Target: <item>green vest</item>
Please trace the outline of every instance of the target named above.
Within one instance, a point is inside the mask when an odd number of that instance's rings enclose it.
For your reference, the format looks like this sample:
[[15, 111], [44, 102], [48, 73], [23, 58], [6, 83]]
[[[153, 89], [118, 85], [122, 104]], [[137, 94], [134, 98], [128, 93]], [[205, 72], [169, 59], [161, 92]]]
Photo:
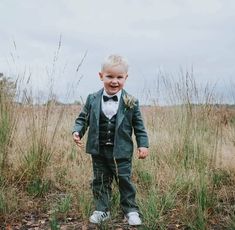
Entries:
[[107, 118], [101, 108], [100, 112], [99, 125], [99, 142], [101, 146], [104, 145], [114, 145], [115, 130], [116, 120], [116, 115], [114, 115], [111, 119]]

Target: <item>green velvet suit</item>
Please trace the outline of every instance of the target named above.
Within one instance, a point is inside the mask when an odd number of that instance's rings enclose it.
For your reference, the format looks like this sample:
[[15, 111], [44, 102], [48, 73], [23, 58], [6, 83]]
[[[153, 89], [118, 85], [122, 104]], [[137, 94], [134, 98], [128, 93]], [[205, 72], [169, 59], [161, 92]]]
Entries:
[[94, 176], [92, 184], [92, 188], [94, 197], [95, 205], [97, 211], [108, 211], [110, 208], [111, 186], [114, 177], [115, 178], [119, 187], [120, 197], [120, 202], [122, 209], [125, 214], [129, 212], [135, 211], [139, 212], [139, 209], [136, 203], [135, 198], [136, 191], [131, 181], [132, 158], [133, 152], [133, 143], [132, 138], [133, 130], [135, 135], [138, 148], [139, 147], [148, 147], [148, 139], [143, 122], [140, 111], [138, 100], [135, 100], [133, 106], [128, 106], [124, 99], [128, 95], [126, 91], [122, 89], [122, 94], [120, 100], [116, 120], [115, 129], [114, 146], [104, 146], [99, 144], [99, 124], [100, 120], [101, 104], [103, 89], [88, 96], [86, 103], [78, 117], [75, 121], [73, 132], [78, 132], [81, 139], [83, 137], [88, 127], [89, 127], [86, 148], [86, 152], [92, 155], [93, 170]]
[[[140, 111], [138, 100], [135, 101], [135, 105], [132, 109], [125, 105], [123, 98], [126, 95], [128, 95], [126, 91], [122, 89], [122, 94], [117, 115], [115, 136], [113, 152], [113, 156], [117, 159], [122, 158], [128, 158], [132, 157], [133, 151], [133, 146], [132, 135], [133, 129], [136, 138], [137, 146], [140, 147], [149, 147], [148, 139], [143, 122]], [[74, 131], [80, 132], [79, 133], [80, 138], [82, 138], [86, 131], [89, 126], [88, 137], [86, 147], [86, 152], [96, 156], [100, 153], [99, 144], [99, 119], [101, 106], [101, 102], [103, 89], [93, 94], [90, 94], [88, 97], [84, 107], [79, 116], [75, 122]]]

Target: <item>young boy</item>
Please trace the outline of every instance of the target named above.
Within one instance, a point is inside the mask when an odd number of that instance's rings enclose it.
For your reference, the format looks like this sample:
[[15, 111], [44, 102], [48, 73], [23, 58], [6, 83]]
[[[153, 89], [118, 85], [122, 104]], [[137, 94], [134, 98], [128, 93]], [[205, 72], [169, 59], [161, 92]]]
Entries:
[[106, 59], [102, 65], [101, 71], [99, 75], [104, 87], [97, 92], [89, 95], [83, 109], [75, 121], [75, 125], [73, 131], [73, 139], [80, 148], [82, 145], [81, 139], [89, 126], [88, 136], [86, 146], [86, 152], [92, 155], [92, 160], [94, 179], [93, 178], [92, 188], [94, 199], [96, 209], [90, 217], [90, 222], [98, 224], [110, 218], [110, 210], [111, 184], [114, 177], [117, 182], [120, 194], [120, 203], [125, 216], [127, 217], [129, 225], [141, 225], [141, 220], [139, 216], [139, 209], [135, 200], [136, 191], [131, 181], [132, 158], [133, 150], [132, 131], [134, 130], [138, 149], [137, 153], [139, 159], [143, 159], [147, 157], [148, 153], [148, 139], [140, 112], [138, 100], [127, 93], [123, 88], [128, 75], [128, 65], [126, 61], [123, 57], [116, 55], [111, 55]]

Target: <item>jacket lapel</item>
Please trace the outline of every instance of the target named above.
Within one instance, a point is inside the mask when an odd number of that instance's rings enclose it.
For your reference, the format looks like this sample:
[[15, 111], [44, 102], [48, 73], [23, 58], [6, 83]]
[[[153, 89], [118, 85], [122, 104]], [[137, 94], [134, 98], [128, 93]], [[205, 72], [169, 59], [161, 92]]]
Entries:
[[125, 106], [124, 102], [123, 97], [126, 93], [124, 89], [122, 92], [122, 94], [120, 100], [119, 106], [117, 114], [116, 129], [117, 130], [122, 122], [124, 118], [125, 114]]
[[96, 119], [96, 124], [99, 128], [99, 119], [100, 115], [101, 103], [101, 98], [103, 90], [103, 89], [99, 91], [94, 95], [94, 99], [92, 103], [92, 112], [94, 115]]
[[[101, 106], [101, 102], [103, 90], [102, 88], [101, 90], [97, 92], [94, 96], [94, 99], [92, 103], [92, 112], [94, 115], [96, 119], [96, 124], [98, 128], [99, 126], [99, 121]], [[124, 118], [125, 114], [125, 106], [124, 102], [123, 97], [126, 93], [126, 91], [124, 90], [122, 90], [122, 94], [120, 100], [119, 107], [117, 112], [116, 129], [117, 130], [122, 122]]]

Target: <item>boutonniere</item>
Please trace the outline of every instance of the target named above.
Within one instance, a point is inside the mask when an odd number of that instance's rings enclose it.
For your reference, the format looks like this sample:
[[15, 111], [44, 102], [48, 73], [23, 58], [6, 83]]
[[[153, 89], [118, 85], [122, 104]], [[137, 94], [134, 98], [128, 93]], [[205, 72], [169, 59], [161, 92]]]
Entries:
[[136, 100], [133, 96], [126, 94], [123, 96], [123, 98], [125, 106], [127, 109], [132, 109], [135, 105], [136, 107]]

